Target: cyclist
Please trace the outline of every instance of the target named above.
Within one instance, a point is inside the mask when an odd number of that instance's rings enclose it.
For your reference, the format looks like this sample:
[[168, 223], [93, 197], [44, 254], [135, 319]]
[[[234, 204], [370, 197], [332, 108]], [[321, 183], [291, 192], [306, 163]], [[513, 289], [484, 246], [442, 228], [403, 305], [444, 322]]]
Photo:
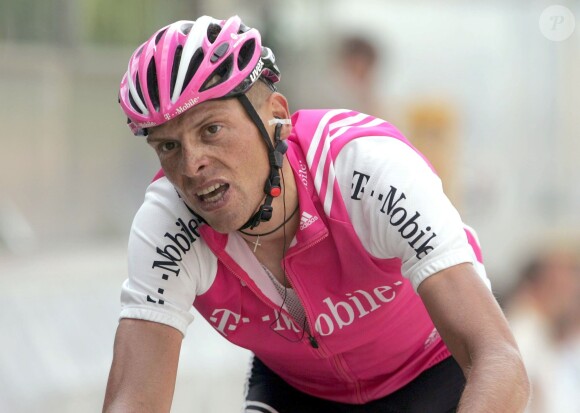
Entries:
[[162, 168], [148, 188], [144, 202], [133, 222], [129, 245], [129, 278], [122, 286], [122, 307], [103, 411], [165, 412], [170, 410], [182, 338], [192, 320], [191, 303], [225, 339], [254, 352], [244, 408], [246, 412], [513, 412], [522, 411], [528, 396], [528, 384], [520, 356], [501, 311], [490, 291], [475, 233], [465, 225], [444, 194], [434, 170], [395, 127], [381, 119], [347, 110], [305, 110], [290, 115], [287, 99], [274, 88], [281, 76], [271, 50], [262, 46], [259, 32], [244, 25], [237, 16], [222, 21], [204, 15], [195, 21], [179, 21], [162, 28], [134, 52], [121, 83], [120, 102], [134, 135], [144, 135], [159, 157]]

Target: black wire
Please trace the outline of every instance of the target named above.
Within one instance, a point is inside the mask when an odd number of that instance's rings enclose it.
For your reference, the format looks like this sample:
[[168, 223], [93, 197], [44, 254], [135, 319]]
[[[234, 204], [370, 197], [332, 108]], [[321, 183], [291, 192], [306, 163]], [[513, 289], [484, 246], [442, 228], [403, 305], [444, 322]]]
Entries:
[[[286, 242], [287, 240], [286, 227], [284, 224], [283, 231], [282, 260], [283, 278], [283, 283], [284, 291], [283, 300], [276, 315], [275, 319], [270, 325], [270, 329], [283, 338], [291, 342], [298, 342], [302, 341], [305, 335], [307, 321], [305, 313], [304, 321], [302, 327], [302, 334], [298, 340], [294, 340], [284, 336], [271, 327], [279, 321], [282, 313], [283, 308], [286, 303], [288, 290], [287, 284], [286, 273], [286, 264], [284, 259], [286, 250]], [[286, 191], [284, 175], [282, 169], [281, 171], [282, 187], [284, 188], [283, 195], [282, 194], [284, 217], [284, 221], [286, 221], [286, 216], [287, 212], [286, 205]], [[293, 211], [292, 216], [295, 213], [299, 206]]]
[[[298, 210], [298, 203], [297, 205], [293, 212], [286, 219], [286, 210], [284, 210], [284, 218], [283, 222], [272, 230], [264, 233], [256, 233], [258, 234], [249, 233], [240, 229], [239, 232], [245, 235], [250, 236], [264, 236], [269, 235], [277, 231], [287, 223], [295, 214]], [[285, 209], [285, 205], [284, 203], [284, 207]]]

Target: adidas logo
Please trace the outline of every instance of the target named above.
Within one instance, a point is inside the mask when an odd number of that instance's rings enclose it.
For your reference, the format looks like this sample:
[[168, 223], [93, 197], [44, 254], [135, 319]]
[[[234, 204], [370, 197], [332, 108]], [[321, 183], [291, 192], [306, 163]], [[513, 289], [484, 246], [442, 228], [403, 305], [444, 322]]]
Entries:
[[300, 230], [304, 230], [305, 229], [316, 221], [319, 218], [317, 216], [313, 216], [308, 213], [304, 211], [303, 210], [301, 217], [300, 226]]

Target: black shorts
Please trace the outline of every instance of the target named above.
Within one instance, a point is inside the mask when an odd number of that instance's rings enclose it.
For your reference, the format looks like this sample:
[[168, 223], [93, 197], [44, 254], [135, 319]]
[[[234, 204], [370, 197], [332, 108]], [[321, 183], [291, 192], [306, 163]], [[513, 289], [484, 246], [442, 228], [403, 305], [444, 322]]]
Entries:
[[259, 359], [254, 358], [250, 377], [248, 381], [244, 413], [395, 413], [451, 413], [456, 411], [459, 400], [465, 384], [465, 378], [459, 366], [453, 358], [449, 358], [427, 370], [413, 381], [395, 392], [383, 398], [361, 405], [340, 403], [314, 397], [301, 392], [290, 386], [267, 367]]

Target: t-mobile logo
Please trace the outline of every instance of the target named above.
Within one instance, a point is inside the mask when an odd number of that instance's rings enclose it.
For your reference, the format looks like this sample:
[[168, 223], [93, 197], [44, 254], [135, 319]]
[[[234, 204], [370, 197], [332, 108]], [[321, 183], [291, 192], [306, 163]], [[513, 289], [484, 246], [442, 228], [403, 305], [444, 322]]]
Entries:
[[238, 314], [226, 309], [215, 309], [209, 319], [213, 326], [217, 330], [223, 335], [227, 337], [227, 332], [231, 331], [235, 331], [238, 326], [239, 322], [246, 323], [250, 323], [250, 318], [242, 317]]
[[403, 284], [400, 280], [390, 285], [379, 286], [370, 291], [366, 291], [361, 289], [345, 294], [345, 299], [334, 302], [329, 296], [322, 301], [328, 308], [328, 313], [321, 313], [317, 318], [315, 324], [315, 329], [321, 336], [327, 336], [332, 334], [336, 328], [341, 329], [352, 324], [358, 318], [363, 318], [383, 305], [392, 301], [396, 298], [398, 288]]

